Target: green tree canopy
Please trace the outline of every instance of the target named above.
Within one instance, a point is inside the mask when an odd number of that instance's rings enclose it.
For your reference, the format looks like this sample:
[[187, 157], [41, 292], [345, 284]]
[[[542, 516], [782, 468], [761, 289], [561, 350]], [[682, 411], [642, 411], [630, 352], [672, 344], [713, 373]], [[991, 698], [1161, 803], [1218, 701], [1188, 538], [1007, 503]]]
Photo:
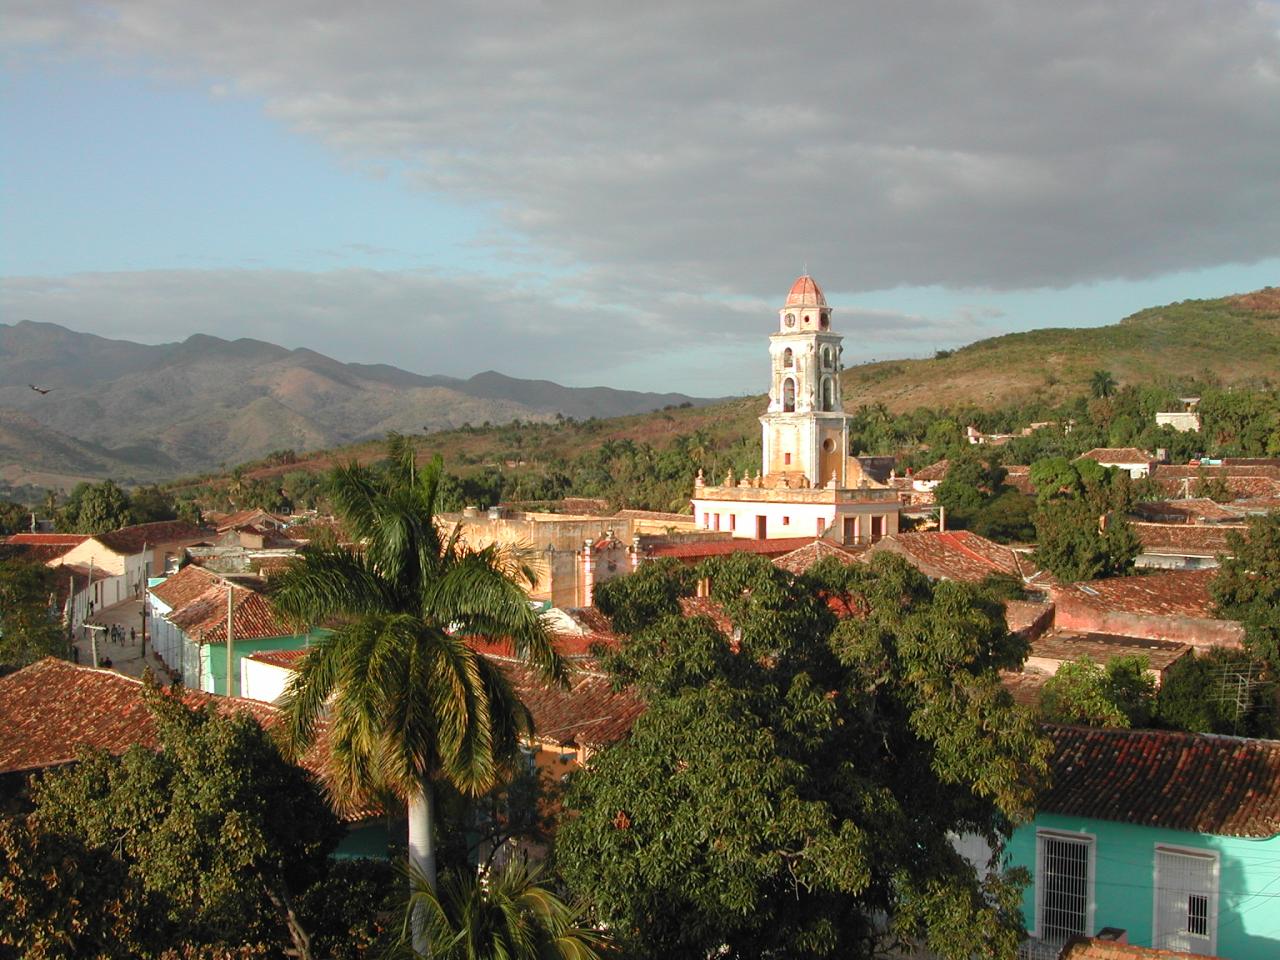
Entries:
[[1266, 679], [1263, 666], [1244, 651], [1216, 647], [1200, 655], [1182, 657], [1167, 669], [1157, 696], [1156, 715], [1158, 725], [1184, 731], [1275, 738], [1278, 727], [1274, 681]]
[[1034, 519], [1037, 544], [1036, 561], [1062, 580], [1070, 582], [1128, 574], [1142, 547], [1127, 518], [1135, 498], [1132, 482], [1125, 471], [1104, 468], [1090, 459], [1051, 458], [1031, 465], [1031, 478], [1037, 489], [1038, 504]]
[[55, 571], [40, 564], [15, 559], [0, 561], [0, 666], [19, 667], [45, 656], [69, 656], [69, 644], [54, 603], [56, 586]]
[[[630, 625], [628, 640], [606, 663], [619, 683], [633, 683], [648, 705], [628, 739], [601, 752], [571, 782], [555, 857], [571, 889], [592, 903], [603, 921], [638, 955], [750, 957], [817, 956], [867, 957], [886, 939], [919, 939], [945, 958], [1011, 957], [1021, 936], [1017, 879], [975, 872], [953, 849], [948, 834], [978, 832], [996, 841], [1029, 815], [1047, 750], [1031, 717], [1015, 705], [999, 682], [998, 669], [1020, 665], [1027, 645], [1007, 632], [1000, 603], [979, 587], [951, 582], [931, 583], [895, 555], [877, 556], [869, 567], [825, 562], [796, 579], [762, 559], [740, 554], [705, 566], [714, 596], [736, 625], [737, 647], [709, 618], [680, 618], [664, 598], [693, 589], [678, 571], [651, 565], [600, 586], [600, 603]], [[838, 621], [832, 607], [866, 612]]]
[[1266, 515], [1249, 517], [1246, 536], [1232, 530], [1228, 534], [1228, 556], [1224, 558], [1211, 584], [1211, 591], [1220, 616], [1243, 622], [1245, 629], [1245, 646], [1254, 658], [1265, 662], [1274, 670], [1280, 670], [1280, 512], [1272, 512]]
[[112, 531], [132, 523], [129, 496], [113, 481], [109, 479], [97, 484], [80, 483], [72, 490], [69, 499], [56, 518], [57, 527], [61, 532], [96, 534]]
[[[64, 852], [57, 897], [73, 902], [83, 875], [102, 873], [116, 888], [106, 905], [112, 923], [128, 935], [132, 956], [156, 956], [172, 945], [265, 946], [309, 958], [316, 947], [309, 931], [318, 925], [332, 927], [334, 918], [309, 916], [300, 905], [306, 892], [327, 879], [334, 863], [329, 856], [343, 830], [308, 773], [284, 760], [270, 738], [248, 713], [223, 718], [210, 709], [194, 710], [153, 688], [145, 694], [155, 717], [160, 750], [133, 747], [121, 756], [89, 752], [76, 765], [46, 774], [33, 787], [34, 812], [25, 824], [28, 836], [12, 835], [11, 848]], [[49, 935], [38, 915], [50, 912], [47, 906], [28, 922], [9, 917], [10, 936], [19, 941]], [[92, 945], [100, 932], [71, 926], [61, 932]], [[0, 888], [22, 881], [12, 862], [0, 878]]]
[[1062, 664], [1054, 676], [1045, 683], [1041, 696], [1040, 707], [1042, 717], [1050, 722], [1124, 728], [1149, 726], [1154, 712], [1156, 690], [1155, 679], [1148, 673], [1149, 662], [1145, 656], [1114, 657], [1103, 666], [1086, 657]]

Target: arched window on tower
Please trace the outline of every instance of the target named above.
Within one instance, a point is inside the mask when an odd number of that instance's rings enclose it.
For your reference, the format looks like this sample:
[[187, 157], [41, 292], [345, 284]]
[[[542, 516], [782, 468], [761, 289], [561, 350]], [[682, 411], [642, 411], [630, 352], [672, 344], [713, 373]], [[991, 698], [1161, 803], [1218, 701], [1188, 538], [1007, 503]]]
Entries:
[[834, 357], [832, 348], [829, 346], [823, 347], [822, 356], [822, 365], [824, 369], [833, 369], [834, 365]]
[[789, 347], [785, 349], [783, 356], [783, 367], [789, 369], [793, 367], [794, 359], [792, 349]]
[[824, 377], [822, 383], [822, 410], [827, 412], [835, 410], [834, 393], [834, 380], [830, 377]]
[[783, 412], [795, 412], [796, 402], [795, 396], [796, 392], [795, 381], [791, 378], [785, 378], [783, 385]]

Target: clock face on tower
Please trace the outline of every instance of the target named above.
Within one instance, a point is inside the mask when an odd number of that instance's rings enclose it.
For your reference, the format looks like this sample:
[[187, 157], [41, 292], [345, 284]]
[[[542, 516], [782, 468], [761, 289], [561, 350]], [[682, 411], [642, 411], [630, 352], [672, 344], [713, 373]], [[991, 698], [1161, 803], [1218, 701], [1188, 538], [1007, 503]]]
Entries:
[[785, 314], [785, 325], [789, 328], [795, 326], [795, 315], [791, 313]]

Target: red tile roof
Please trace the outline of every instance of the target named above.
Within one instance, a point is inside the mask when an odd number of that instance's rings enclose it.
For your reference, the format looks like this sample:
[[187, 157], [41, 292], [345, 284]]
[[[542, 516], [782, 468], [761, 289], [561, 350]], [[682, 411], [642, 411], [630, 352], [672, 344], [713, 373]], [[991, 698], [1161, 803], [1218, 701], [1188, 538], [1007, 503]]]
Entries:
[[219, 577], [194, 564], [189, 564], [148, 591], [172, 610], [177, 610], [192, 602], [208, 591], [213, 586], [222, 581]]
[[[117, 755], [135, 744], [149, 748], [157, 747], [154, 720], [142, 697], [143, 681], [111, 671], [73, 664], [48, 657], [0, 679], [0, 773], [25, 772], [73, 762], [83, 749], [100, 749]], [[280, 722], [279, 709], [259, 701], [219, 696], [174, 686], [167, 691], [193, 708], [212, 703], [220, 713], [248, 712], [263, 726], [270, 729]], [[327, 726], [322, 720], [317, 742], [302, 760], [300, 766], [322, 777], [327, 746]], [[367, 803], [341, 810], [349, 820], [364, 819], [378, 811]]]
[[289, 650], [260, 651], [247, 655], [243, 658], [267, 664], [292, 670], [296, 670], [301, 661], [309, 652], [310, 648], [304, 648]]
[[1131, 526], [1141, 544], [1144, 552], [1183, 556], [1212, 557], [1230, 553], [1227, 538], [1228, 532], [1247, 533], [1247, 527], [1243, 525], [1218, 524], [1208, 525], [1177, 523], [1169, 524], [1138, 522], [1132, 522]]
[[1125, 656], [1142, 656], [1147, 658], [1150, 670], [1161, 672], [1194, 649], [1188, 644], [1163, 640], [1055, 629], [1032, 641], [1029, 656], [1037, 659], [1064, 662], [1087, 657], [1096, 663], [1104, 665], [1114, 658]]
[[1206, 521], [1215, 522], [1239, 520], [1239, 513], [1228, 509], [1208, 498], [1188, 498], [1173, 500], [1145, 501], [1135, 504], [1133, 510], [1135, 514], [1152, 521], [1191, 523]]
[[1193, 464], [1181, 465], [1158, 465], [1155, 470], [1155, 476], [1162, 478], [1188, 478], [1193, 480], [1203, 477], [1221, 477], [1225, 478], [1238, 477], [1261, 477], [1280, 480], [1280, 466], [1273, 461], [1269, 463], [1251, 464], [1245, 463], [1211, 464], [1197, 465]]
[[950, 460], [944, 458], [916, 471], [912, 475], [912, 480], [929, 481], [940, 481], [944, 479], [950, 466]]
[[796, 279], [790, 289], [785, 302], [785, 307], [826, 306], [826, 300], [819, 286], [813, 278], [806, 274]]
[[753, 539], [742, 538], [702, 540], [653, 545], [648, 552], [651, 557], [674, 557], [691, 561], [713, 556], [728, 555], [739, 551], [767, 556], [780, 556], [813, 542], [814, 537], [795, 537], [797, 538]]
[[42, 533], [17, 533], [4, 538], [4, 541], [13, 544], [19, 544], [74, 547], [88, 539], [90, 535], [80, 534]]
[[278, 526], [284, 522], [282, 518], [260, 508], [251, 508], [238, 511], [219, 519], [216, 524], [216, 531], [220, 533], [230, 529], [253, 524], [262, 520]]
[[1126, 448], [1093, 448], [1076, 459], [1090, 459], [1103, 464], [1138, 464], [1154, 462], [1154, 457], [1149, 453], [1133, 447]]
[[213, 536], [213, 531], [180, 521], [158, 521], [149, 523], [130, 526], [95, 536], [96, 541], [117, 554], [129, 556], [139, 553], [146, 547], [154, 547], [160, 544], [187, 542], [193, 543]]
[[1089, 938], [1080, 938], [1067, 944], [1057, 960], [1214, 960], [1210, 957], [1182, 952]]
[[709, 597], [683, 597], [679, 599], [682, 616], [686, 618], [705, 617], [709, 618], [718, 630], [727, 637], [732, 637], [735, 630], [735, 626], [722, 604]]
[[817, 562], [828, 557], [833, 557], [846, 564], [854, 561], [864, 548], [849, 548], [824, 539], [817, 539], [812, 542], [774, 559], [772, 564], [796, 575], [804, 573]]
[[878, 552], [897, 552], [930, 578], [977, 582], [992, 574], [1003, 574], [1017, 577], [1032, 585], [1048, 587], [1055, 582], [1051, 575], [1037, 567], [1029, 555], [1019, 553], [969, 531], [922, 531], [889, 535], [871, 546], [862, 557], [867, 560]]
[[1155, 730], [1124, 730], [1049, 725], [1045, 728], [1053, 743], [1052, 784], [1039, 805], [1046, 812], [1199, 833], [1258, 838], [1280, 835], [1280, 742]]
[[1187, 617], [1195, 619], [1214, 619], [1214, 602], [1209, 591], [1210, 584], [1217, 571], [1212, 569], [1162, 572], [1128, 577], [1109, 578], [1060, 586], [1053, 593], [1101, 611], [1114, 611], [1141, 615]]
[[580, 744], [586, 746], [603, 746], [626, 737], [634, 721], [644, 712], [644, 704], [631, 689], [613, 690], [609, 677], [599, 672], [579, 669], [572, 675], [569, 689], [546, 685], [532, 668], [512, 660], [494, 657], [506, 674], [516, 694], [528, 708], [533, 717], [535, 739], [564, 744]]

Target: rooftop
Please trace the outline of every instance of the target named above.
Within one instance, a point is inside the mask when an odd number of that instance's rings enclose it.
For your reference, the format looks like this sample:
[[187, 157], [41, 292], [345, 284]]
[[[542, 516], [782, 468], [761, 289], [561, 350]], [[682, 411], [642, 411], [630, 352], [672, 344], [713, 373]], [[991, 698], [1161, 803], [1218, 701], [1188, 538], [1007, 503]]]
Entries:
[[878, 552], [888, 551], [900, 554], [927, 576], [936, 579], [947, 579], [970, 582], [978, 582], [993, 574], [1014, 576], [1031, 585], [1049, 587], [1055, 582], [1052, 576], [1036, 567], [1030, 556], [1018, 552], [968, 531], [924, 531], [889, 535], [871, 546], [863, 555], [864, 559]]
[[1093, 938], [1079, 938], [1065, 945], [1057, 960], [1205, 960], [1205, 956], [1181, 952]]
[[1125, 448], [1093, 448], [1076, 459], [1090, 459], [1102, 464], [1149, 464], [1154, 462], [1154, 457], [1149, 453], [1133, 447]]
[[1073, 600], [1099, 610], [1110, 610], [1141, 615], [1186, 617], [1196, 619], [1215, 619], [1214, 603], [1208, 588], [1216, 572], [1212, 569], [1197, 570], [1161, 572], [1135, 576], [1110, 578], [1060, 586], [1056, 592], [1056, 596]]
[[1212, 557], [1229, 553], [1228, 534], [1232, 531], [1247, 535], [1247, 526], [1240, 524], [1218, 524], [1208, 525], [1177, 523], [1132, 522], [1131, 526], [1142, 546], [1144, 552], [1182, 556]]
[[159, 521], [130, 526], [95, 536], [96, 541], [118, 554], [129, 556], [137, 554], [148, 546], [154, 547], [159, 544], [187, 541], [194, 542], [211, 537], [212, 531], [180, 521]]
[[220, 581], [219, 577], [194, 564], [188, 564], [156, 586], [151, 588], [149, 592], [173, 611], [183, 607], [197, 599]]
[[695, 560], [707, 557], [727, 555], [737, 552], [745, 552], [773, 557], [780, 556], [812, 543], [814, 537], [799, 537], [797, 538], [749, 539], [745, 538], [700, 540], [655, 545], [649, 548], [648, 555], [652, 557], [672, 557], [688, 560]]
[[1150, 670], [1162, 671], [1193, 649], [1190, 645], [1171, 641], [1139, 638], [1107, 634], [1054, 629], [1031, 642], [1030, 658], [1065, 662], [1086, 657], [1099, 664], [1105, 664], [1113, 658], [1125, 656], [1142, 656], [1147, 658]]
[[825, 297], [815, 280], [810, 275], [806, 274], [795, 280], [789, 291], [784, 306], [789, 307], [822, 306], [826, 305]]
[[819, 561], [832, 556], [843, 563], [851, 563], [866, 548], [854, 548], [846, 547], [824, 539], [815, 539], [810, 543], [782, 555], [773, 560], [774, 565], [796, 575], [802, 574]]
[[1041, 809], [1048, 812], [1200, 833], [1259, 838], [1280, 834], [1280, 742], [1155, 730], [1125, 730], [1047, 725], [1046, 731], [1055, 745], [1051, 761], [1053, 784], [1042, 799]]
[[1204, 522], [1221, 522], [1239, 519], [1239, 512], [1228, 509], [1208, 498], [1196, 497], [1191, 498], [1140, 502], [1134, 505], [1133, 513], [1150, 520], [1157, 521], [1189, 523]]
[[1, 539], [10, 544], [75, 547], [89, 538], [88, 534], [40, 533], [17, 533]]

